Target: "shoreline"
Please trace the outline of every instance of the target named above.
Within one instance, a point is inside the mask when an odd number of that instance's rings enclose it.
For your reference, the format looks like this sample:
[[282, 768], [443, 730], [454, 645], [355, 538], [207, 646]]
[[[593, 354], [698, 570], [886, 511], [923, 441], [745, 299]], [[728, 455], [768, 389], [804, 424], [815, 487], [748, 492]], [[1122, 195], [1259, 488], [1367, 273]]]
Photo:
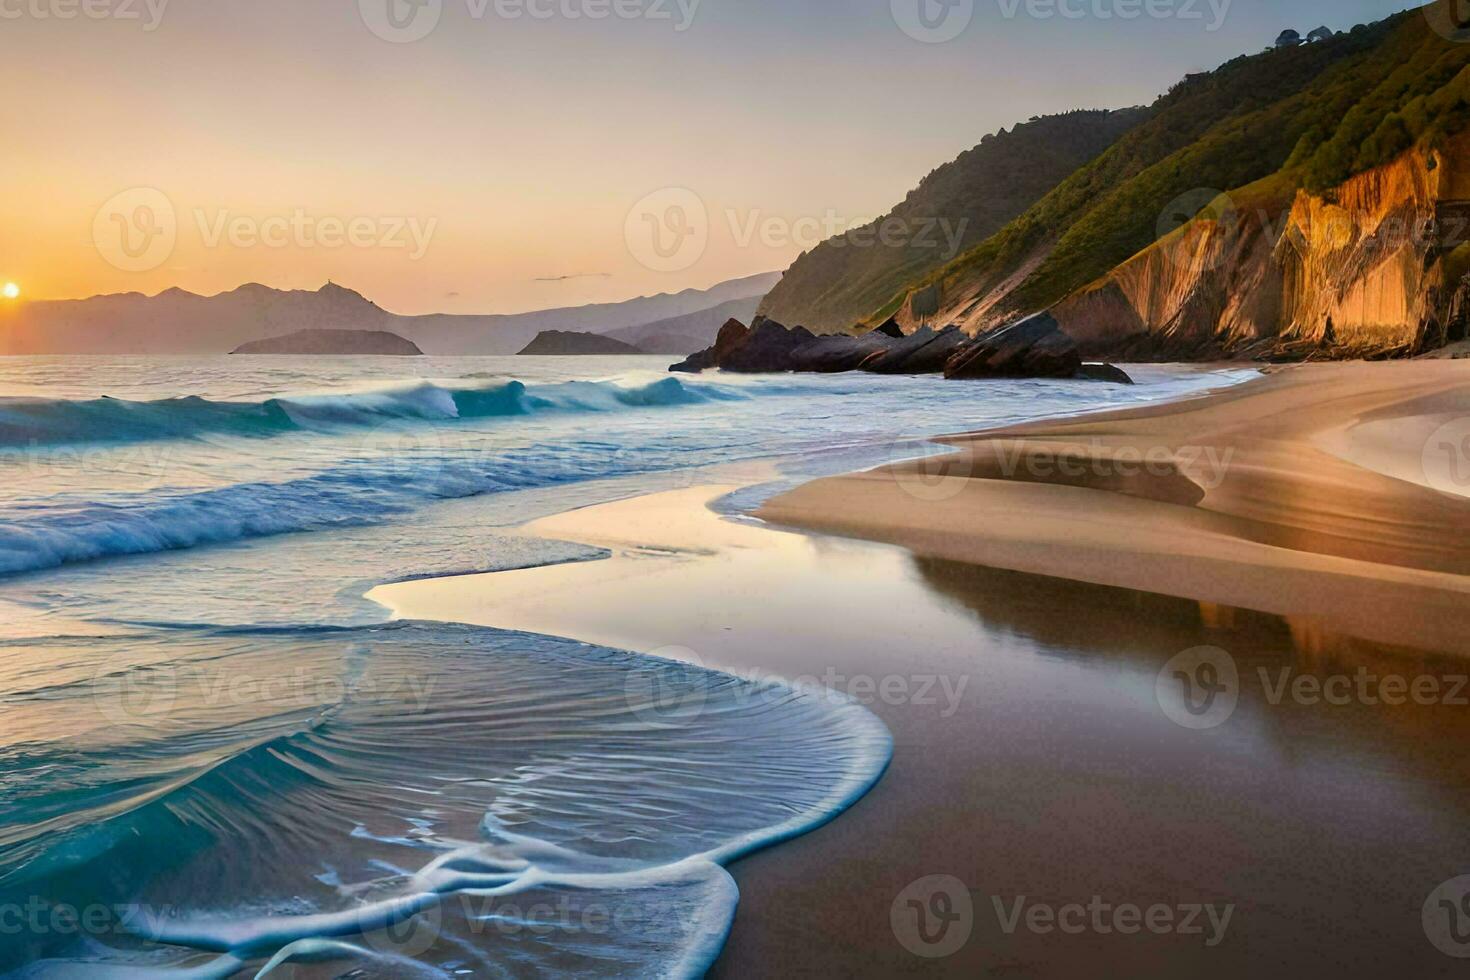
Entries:
[[[1330, 685], [1337, 677], [1425, 675], [1451, 689], [1464, 670], [1462, 645], [1414, 653], [1464, 625], [1466, 577], [1439, 566], [1432, 529], [1293, 551], [1243, 518], [1253, 487], [1341, 487], [1355, 502], [1368, 490], [1420, 517], [1461, 513], [1470, 500], [1385, 475], [1399, 465], [1378, 446], [1378, 429], [1436, 420], [1462, 403], [1465, 369], [1386, 376], [1372, 368], [1327, 366], [1326, 371], [1295, 369], [1183, 401], [941, 439], [959, 452], [811, 482], [770, 500], [754, 522], [718, 516], [708, 505], [759, 474], [564, 512], [520, 530], [609, 549], [604, 560], [381, 587], [370, 595], [405, 618], [443, 619], [562, 636], [694, 662], [744, 678], [823, 683], [864, 704], [893, 732], [894, 758], [882, 780], [830, 825], [730, 865], [742, 893], [735, 920], [710, 977], [742, 977], [778, 961], [793, 974], [846, 973], [1073, 976], [1100, 964], [1121, 975], [1292, 976], [1327, 965], [1346, 978], [1405, 968], [1439, 976], [1451, 963], [1424, 939], [1419, 906], [1463, 855], [1459, 828], [1470, 815], [1470, 724], [1453, 704], [1357, 700], [1345, 706], [1299, 700], [1278, 676]], [[989, 910], [1023, 895], [1033, 902], [1220, 906], [1234, 915], [1213, 944], [1180, 935], [1048, 935], [1006, 930]], [[1017, 461], [1057, 460], [1074, 448], [1117, 462], [1121, 447], [1178, 449], [1181, 432], [1234, 454], [1218, 480], [1199, 494], [1200, 471], [1173, 458], [1141, 476], [1088, 469], [1065, 485], [1028, 469], [1025, 480], [993, 478], [998, 446], [1022, 444]], [[1158, 682], [1184, 652], [1209, 647], [1238, 668], [1237, 696], [1225, 721], [1200, 731], [1178, 720]], [[974, 900], [965, 944], [933, 960], [896, 926], [895, 902], [936, 875], [959, 884]], [[1383, 511], [1324, 507], [1326, 524], [1304, 529], [1296, 544], [1322, 544], [1327, 531]], [[1393, 598], [1356, 611], [1338, 590], [1363, 589]], [[1034, 571], [1091, 555], [1094, 562], [1057, 576]], [[974, 531], [919, 516], [972, 519]]]
[[[809, 483], [768, 501], [757, 515], [773, 524], [893, 544], [932, 557], [1287, 616], [1307, 643], [1333, 644], [1345, 635], [1385, 646], [1470, 655], [1470, 562], [1462, 549], [1470, 524], [1470, 457], [1461, 441], [1470, 435], [1470, 368], [1453, 363], [1300, 365], [1227, 389], [1164, 404], [941, 438], [954, 452]], [[1422, 460], [1413, 482], [1414, 462], [1391, 437], [1409, 429], [1421, 433], [1408, 455]]]

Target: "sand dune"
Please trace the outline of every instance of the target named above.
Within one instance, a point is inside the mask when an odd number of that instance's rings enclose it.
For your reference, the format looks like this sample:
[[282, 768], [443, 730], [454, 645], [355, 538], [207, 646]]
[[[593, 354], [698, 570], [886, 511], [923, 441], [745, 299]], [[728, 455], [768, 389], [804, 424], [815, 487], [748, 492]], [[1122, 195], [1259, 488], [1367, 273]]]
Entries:
[[770, 502], [760, 515], [773, 522], [899, 544], [924, 555], [1258, 610], [1288, 617], [1306, 644], [1327, 644], [1343, 636], [1414, 649], [1470, 654], [1470, 404], [1470, 366], [1455, 362], [1305, 364], [1226, 391], [1178, 403], [953, 437], [956, 453], [808, 484]]

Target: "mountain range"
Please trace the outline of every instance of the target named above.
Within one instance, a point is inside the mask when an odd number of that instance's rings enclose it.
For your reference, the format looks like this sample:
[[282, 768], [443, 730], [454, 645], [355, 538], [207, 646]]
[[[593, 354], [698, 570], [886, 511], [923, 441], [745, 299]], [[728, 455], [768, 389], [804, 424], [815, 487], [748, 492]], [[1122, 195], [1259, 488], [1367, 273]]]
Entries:
[[0, 354], [217, 354], [302, 331], [341, 330], [388, 332], [406, 339], [431, 355], [515, 354], [545, 330], [606, 333], [670, 321], [704, 345], [712, 341], [733, 302], [751, 309], [778, 278], [774, 273], [727, 281], [706, 289], [643, 297], [623, 302], [504, 315], [398, 315], [385, 310], [356, 291], [330, 282], [319, 290], [280, 290], [253, 283], [209, 297], [174, 287], [154, 296], [135, 293], [105, 295], [80, 300], [27, 302], [0, 314]]

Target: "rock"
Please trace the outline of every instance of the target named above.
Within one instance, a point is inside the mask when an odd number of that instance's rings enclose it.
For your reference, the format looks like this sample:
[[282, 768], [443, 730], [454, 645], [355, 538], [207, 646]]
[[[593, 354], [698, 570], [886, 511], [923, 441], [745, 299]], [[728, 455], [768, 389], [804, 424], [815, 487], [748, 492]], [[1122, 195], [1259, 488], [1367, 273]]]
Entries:
[[763, 317], [757, 317], [745, 338], [721, 355], [716, 344], [717, 363], [722, 370], [740, 373], [774, 373], [792, 370], [792, 354], [798, 347], [815, 339], [815, 335], [803, 327], [787, 328], [781, 324]]
[[[730, 321], [722, 330], [715, 346], [671, 367], [672, 371], [695, 372], [714, 367], [736, 373], [834, 373], [858, 370], [882, 374], [946, 374], [952, 377], [1077, 377], [1082, 364], [1075, 344], [1050, 314], [1039, 314], [975, 340], [956, 326], [938, 332], [926, 327], [909, 336], [895, 337], [881, 328], [856, 337], [845, 334], [817, 336], [802, 327], [788, 328], [768, 318], [757, 317], [749, 330], [737, 321]], [[1122, 371], [1099, 364], [1086, 376], [1119, 383], [1132, 383]]]
[[943, 372], [947, 363], [956, 351], [969, 344], [972, 338], [958, 327], [950, 327], [938, 332], [928, 328], [923, 328], [893, 345], [888, 351], [870, 359], [863, 366], [863, 370], [880, 374], [937, 374]]
[[696, 373], [719, 367], [722, 360], [732, 350], [745, 341], [750, 330], [738, 320], [732, 318], [722, 326], [717, 336], [715, 345], [691, 355], [681, 362], [670, 367], [670, 372], [685, 373]]
[[1083, 364], [1079, 370], [1077, 376], [1084, 379], [1128, 385], [1133, 385], [1134, 381], [1127, 373], [1111, 364]]
[[884, 335], [890, 338], [897, 339], [904, 339], [905, 335], [895, 316], [890, 318], [871, 332], [871, 333]]
[[717, 361], [728, 355], [730, 351], [734, 349], [746, 340], [749, 334], [749, 329], [741, 321], [732, 318], [721, 327], [712, 350], [714, 356]]
[[792, 350], [790, 370], [814, 373], [837, 373], [857, 370], [870, 358], [887, 350], [895, 341], [889, 336], [875, 331], [858, 337], [844, 334], [821, 336]]
[[986, 334], [956, 351], [944, 368], [946, 379], [975, 379], [1005, 377], [1039, 377], [1072, 378], [1078, 375], [1082, 362], [1076, 343], [1064, 332], [1052, 314], [1043, 312]]

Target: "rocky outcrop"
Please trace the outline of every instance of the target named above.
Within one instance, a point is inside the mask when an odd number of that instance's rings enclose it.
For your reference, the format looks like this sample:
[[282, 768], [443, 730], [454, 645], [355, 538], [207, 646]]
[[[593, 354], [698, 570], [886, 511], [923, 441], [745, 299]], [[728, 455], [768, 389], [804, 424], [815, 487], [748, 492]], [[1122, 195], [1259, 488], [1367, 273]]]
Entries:
[[832, 373], [859, 370], [872, 373], [899, 374], [937, 374], [964, 379], [1033, 377], [1070, 378], [1132, 383], [1124, 372], [1109, 365], [1083, 365], [1075, 343], [1061, 330], [1053, 316], [1043, 313], [974, 339], [955, 327], [936, 332], [927, 328], [907, 337], [876, 330], [859, 336], [843, 334], [816, 337], [802, 327], [790, 328], [760, 316], [749, 330], [736, 321], [728, 322], [715, 346], [671, 367], [670, 371], [695, 373], [712, 368], [741, 373]]
[[896, 317], [891, 317], [872, 331], [894, 339], [900, 339], [904, 337], [904, 333]]
[[956, 379], [1006, 377], [1076, 377], [1083, 365], [1075, 342], [1061, 330], [1055, 318], [1044, 312], [984, 335], [958, 350], [947, 363], [944, 372], [946, 377]]
[[314, 329], [299, 331], [283, 336], [247, 343], [230, 352], [236, 355], [337, 355], [422, 356], [423, 352], [413, 343], [390, 332], [336, 329]]
[[865, 363], [863, 369], [874, 373], [885, 374], [920, 374], [943, 373], [946, 365], [958, 350], [971, 342], [973, 338], [955, 326], [937, 332], [925, 326], [892, 345], [885, 352]]
[[1090, 380], [1127, 385], [1134, 385], [1134, 381], [1127, 373], [1111, 364], [1083, 364], [1079, 370], [1079, 377]]

